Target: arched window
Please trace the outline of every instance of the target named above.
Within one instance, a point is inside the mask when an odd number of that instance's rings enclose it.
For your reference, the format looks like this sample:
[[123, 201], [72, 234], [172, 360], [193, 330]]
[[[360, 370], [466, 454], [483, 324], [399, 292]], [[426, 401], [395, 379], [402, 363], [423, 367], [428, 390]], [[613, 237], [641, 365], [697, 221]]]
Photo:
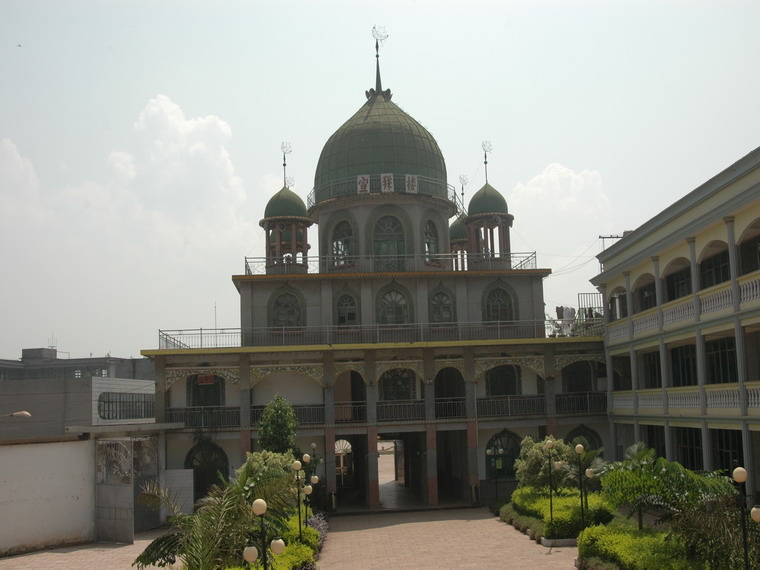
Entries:
[[521, 376], [519, 367], [511, 365], [502, 365], [488, 371], [485, 376], [486, 384], [486, 396], [500, 396], [517, 395], [521, 394]]
[[561, 370], [563, 393], [584, 392], [592, 392], [596, 391], [596, 387], [597, 379], [605, 375], [605, 368], [603, 364], [595, 361], [584, 361], [572, 363], [564, 367]]
[[375, 225], [373, 237], [374, 241], [375, 271], [394, 271], [403, 270], [403, 256], [405, 253], [405, 245], [403, 228], [399, 220], [392, 216], [384, 216], [378, 220]]
[[430, 261], [435, 259], [439, 252], [438, 245], [438, 236], [436, 228], [432, 221], [428, 220], [426, 224], [424, 236], [426, 260]]
[[490, 438], [486, 447], [486, 458], [487, 478], [492, 479], [506, 477], [514, 477], [515, 473], [514, 468], [514, 463], [520, 452], [520, 440], [517, 435], [505, 429]]
[[337, 324], [340, 326], [349, 326], [358, 324], [358, 313], [356, 300], [353, 296], [346, 294], [339, 296], [336, 304], [337, 306]]
[[351, 262], [351, 258], [354, 254], [353, 249], [353, 238], [351, 226], [347, 221], [342, 221], [338, 223], [333, 231], [333, 236], [331, 246], [332, 262], [333, 266], [342, 266]]
[[379, 394], [379, 400], [408, 400], [415, 399], [416, 395], [415, 384], [416, 380], [416, 376], [413, 370], [399, 368], [390, 370], [386, 372], [382, 375], [378, 384]]
[[577, 443], [582, 443], [586, 450], [594, 450], [601, 449], [602, 445], [602, 440], [598, 433], [592, 429], [582, 424], [581, 425], [571, 430], [564, 439], [565, 441], [574, 445]]
[[500, 288], [496, 288], [489, 292], [486, 301], [486, 321], [509, 321], [514, 320], [514, 314], [513, 301], [511, 295], [504, 289]]
[[224, 450], [210, 441], [202, 439], [191, 449], [186, 456], [184, 465], [186, 469], [193, 469], [194, 489], [194, 500], [196, 501], [206, 496], [212, 485], [219, 483], [219, 474], [227, 481], [229, 474], [229, 461]]
[[381, 297], [380, 304], [380, 309], [379, 322], [382, 324], [404, 324], [408, 322], [409, 317], [408, 302], [404, 294], [397, 290], [393, 289], [388, 291]]
[[430, 321], [434, 323], [448, 323], [454, 321], [451, 299], [447, 293], [439, 292], [433, 295], [431, 299], [431, 308]]
[[290, 293], [283, 293], [275, 301], [272, 312], [272, 326], [277, 327], [292, 327], [301, 325], [301, 307], [296, 296]]

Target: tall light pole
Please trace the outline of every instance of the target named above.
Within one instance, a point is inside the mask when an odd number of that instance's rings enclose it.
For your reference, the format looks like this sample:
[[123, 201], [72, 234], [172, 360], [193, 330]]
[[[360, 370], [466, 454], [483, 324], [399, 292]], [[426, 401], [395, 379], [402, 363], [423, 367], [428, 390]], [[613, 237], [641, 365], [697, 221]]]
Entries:
[[582, 460], [582, 455], [585, 450], [583, 445], [579, 443], [575, 447], [575, 451], [578, 456], [578, 468], [579, 486], [580, 496], [581, 518], [581, 531], [585, 526], [584, 500], [583, 493], [583, 483]]
[[[750, 570], [748, 540], [746, 518], [747, 502], [746, 489], [747, 471], [743, 467], [739, 466], [733, 470], [732, 477], [738, 488], [739, 494], [737, 498], [737, 502], [740, 512], [743, 546], [744, 564], [745, 570]], [[750, 516], [754, 522], [760, 523], [760, 507], [755, 506], [751, 509]]]
[[[292, 463], [292, 467], [295, 473], [296, 482], [297, 500], [296, 504], [298, 512], [298, 518], [299, 540], [301, 543], [303, 540], [302, 536], [301, 515], [301, 507], [300, 484], [300, 472], [302, 465], [300, 461], [296, 460]], [[307, 453], [304, 457], [308, 457]]]
[[[280, 538], [274, 538], [267, 548], [267, 544], [266, 527], [264, 517], [267, 510], [267, 504], [265, 500], [259, 498], [254, 501], [252, 505], [252, 510], [254, 514], [260, 518], [260, 536], [262, 563], [264, 570], [268, 570], [268, 560], [267, 553], [268, 547], [276, 555], [281, 554], [285, 548], [285, 542]], [[257, 548], [251, 545], [246, 547], [243, 551], [243, 556], [250, 568], [250, 563], [257, 561], [259, 553]]]

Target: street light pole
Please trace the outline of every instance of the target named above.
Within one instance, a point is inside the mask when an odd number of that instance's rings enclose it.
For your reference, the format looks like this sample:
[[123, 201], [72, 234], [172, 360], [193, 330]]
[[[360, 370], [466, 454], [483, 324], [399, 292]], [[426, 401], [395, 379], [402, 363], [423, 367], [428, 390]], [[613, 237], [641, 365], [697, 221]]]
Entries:
[[575, 447], [575, 451], [578, 456], [578, 468], [579, 486], [580, 496], [581, 518], [581, 531], [585, 528], [584, 498], [583, 495], [583, 483], [582, 460], [582, 455], [585, 450], [583, 445], [579, 443]]
[[549, 485], [550, 497], [550, 521], [553, 522], [553, 491], [552, 468], [552, 452], [554, 444], [553, 440], [547, 440], [545, 445], [549, 453], [548, 460]]

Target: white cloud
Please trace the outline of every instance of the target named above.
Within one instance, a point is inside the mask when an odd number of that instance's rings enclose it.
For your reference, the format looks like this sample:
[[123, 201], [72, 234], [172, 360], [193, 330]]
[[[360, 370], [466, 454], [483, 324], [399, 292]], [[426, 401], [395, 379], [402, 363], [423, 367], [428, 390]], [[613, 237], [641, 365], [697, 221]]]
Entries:
[[577, 306], [577, 293], [595, 291], [588, 281], [598, 271], [598, 265], [593, 256], [600, 251], [598, 236], [611, 230], [610, 218], [611, 203], [604, 191], [602, 177], [597, 170], [584, 170], [576, 172], [560, 164], [554, 163], [526, 183], [519, 183], [508, 198], [509, 210], [515, 217], [512, 244], [512, 251], [536, 251], [540, 267], [551, 267], [554, 273], [544, 282], [545, 302], [551, 306], [559, 304]]
[[212, 327], [216, 300], [220, 326], [239, 326], [236, 294], [229, 275], [242, 272], [248, 245], [261, 230], [245, 211], [245, 192], [225, 146], [231, 138], [231, 128], [217, 116], [186, 117], [180, 107], [161, 94], [149, 101], [134, 124], [140, 150], [132, 154], [114, 150], [108, 155], [106, 181], [83, 180], [63, 186], [41, 186], [31, 161], [8, 138], [0, 141], [0, 242], [15, 245], [4, 257], [8, 274], [15, 276], [7, 291], [9, 298], [19, 299], [3, 315], [6, 326], [0, 332], [1, 357], [15, 357], [23, 347], [42, 346], [53, 332], [61, 348], [77, 356], [110, 352], [120, 356], [138, 355], [140, 349], [154, 347], [157, 328]]

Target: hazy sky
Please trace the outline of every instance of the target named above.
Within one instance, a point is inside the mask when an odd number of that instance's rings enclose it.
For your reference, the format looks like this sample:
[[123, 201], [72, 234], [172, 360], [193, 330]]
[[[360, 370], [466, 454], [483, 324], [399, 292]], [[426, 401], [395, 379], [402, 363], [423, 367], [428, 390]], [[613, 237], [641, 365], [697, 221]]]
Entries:
[[466, 202], [484, 183], [481, 140], [492, 141], [488, 181], [505, 195], [514, 218], [513, 251], [537, 251], [539, 265], [555, 271], [545, 282], [547, 313], [557, 305], [577, 305], [577, 292], [593, 292], [588, 280], [598, 269], [599, 236], [634, 228], [760, 144], [760, 1], [447, 1], [319, 2], [80, 0], [2, 0], [0, 16], [0, 358], [18, 358], [23, 347], [47, 346], [51, 340], [72, 357], [93, 355], [138, 356], [140, 349], [157, 347], [159, 329], [239, 326], [238, 296], [230, 277], [244, 271], [243, 257], [264, 255], [261, 220], [267, 199], [282, 187], [280, 142], [292, 143], [288, 173], [303, 201], [311, 190], [316, 163], [325, 140], [365, 102], [364, 91], [374, 85], [373, 24], [386, 27], [389, 37], [381, 51], [382, 78], [397, 104], [432, 131], [445, 156], [451, 185], [467, 174]]

